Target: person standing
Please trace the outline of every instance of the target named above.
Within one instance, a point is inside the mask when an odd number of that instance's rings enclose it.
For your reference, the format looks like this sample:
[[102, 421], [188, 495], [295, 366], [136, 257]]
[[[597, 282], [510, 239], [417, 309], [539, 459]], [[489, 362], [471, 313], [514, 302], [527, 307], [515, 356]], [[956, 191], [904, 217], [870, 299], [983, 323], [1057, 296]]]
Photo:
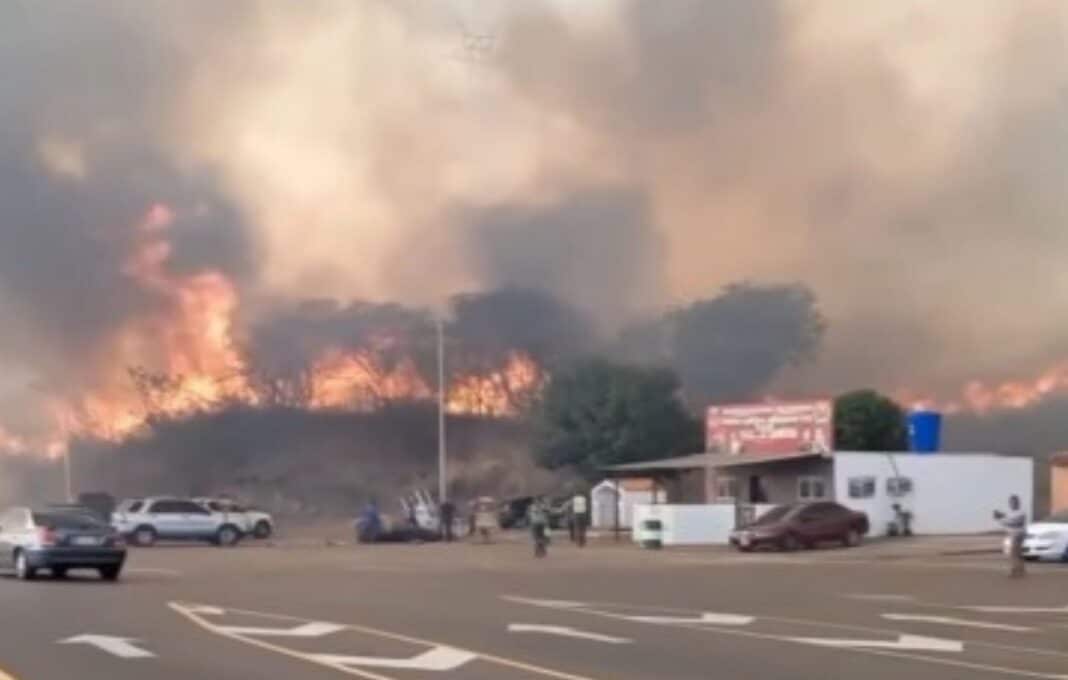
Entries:
[[1011, 495], [1008, 504], [1009, 511], [1005, 513], [999, 510], [994, 510], [994, 517], [1006, 530], [1009, 548], [1010, 578], [1021, 578], [1026, 574], [1023, 556], [1023, 542], [1026, 534], [1027, 516], [1023, 510], [1018, 495]]
[[574, 539], [579, 547], [584, 547], [586, 543], [586, 537], [589, 513], [588, 500], [585, 494], [579, 493], [572, 498], [570, 506], [571, 516], [574, 529]]
[[528, 510], [528, 519], [534, 543], [534, 557], [541, 558], [547, 556], [548, 536], [548, 526], [549, 520], [547, 507], [542, 498], [537, 498], [532, 501]]
[[439, 513], [442, 539], [446, 542], [452, 542], [454, 537], [453, 526], [455, 515], [455, 507], [453, 503], [446, 499], [440, 504]]

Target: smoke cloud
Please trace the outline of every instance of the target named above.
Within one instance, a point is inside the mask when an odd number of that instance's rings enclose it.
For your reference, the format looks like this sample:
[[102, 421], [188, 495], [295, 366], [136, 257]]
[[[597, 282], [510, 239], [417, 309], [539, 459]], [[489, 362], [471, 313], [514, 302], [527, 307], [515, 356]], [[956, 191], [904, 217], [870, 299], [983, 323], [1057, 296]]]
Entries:
[[1068, 296], [1064, 278], [1068, 121], [1067, 8], [1056, 0], [974, 1], [851, 6], [825, 1], [610, 3], [310, 0], [302, 3], [103, 0], [92, 4], [8, 2], [0, 6], [0, 373], [1, 425], [19, 430], [53, 394], [89, 389], [116, 357], [153, 356], [152, 346], [129, 347], [115, 333], [131, 320], [166, 314], [176, 301], [130, 281], [127, 264], [138, 248], [137, 224], [155, 203], [173, 211], [166, 271], [172, 276], [223, 274], [241, 296], [240, 330], [274, 328], [256, 351], [319, 340], [293, 338], [279, 320], [308, 299], [342, 300], [326, 317], [351, 323], [350, 300], [391, 300], [416, 309], [446, 309], [451, 294], [510, 286], [544, 290], [595, 319], [601, 333], [711, 295], [733, 281], [800, 281], [812, 291], [827, 322], [825, 346], [814, 361], [792, 368], [789, 361], [751, 365], [779, 393], [826, 393], [866, 384], [954, 398], [973, 377], [992, 382], [1037, 373], [1068, 354], [1068, 333], [1058, 319]]

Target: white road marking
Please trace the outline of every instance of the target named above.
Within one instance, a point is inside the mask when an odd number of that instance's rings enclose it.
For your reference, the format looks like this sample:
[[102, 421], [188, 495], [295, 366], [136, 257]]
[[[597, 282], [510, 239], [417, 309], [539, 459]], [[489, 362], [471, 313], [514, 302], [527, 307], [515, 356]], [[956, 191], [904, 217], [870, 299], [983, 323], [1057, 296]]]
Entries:
[[105, 652], [124, 659], [147, 658], [155, 657], [154, 653], [138, 647], [132, 644], [138, 640], [131, 638], [90, 634], [82, 634], [58, 641], [58, 644], [83, 644], [95, 647]]
[[622, 618], [629, 620], [644, 623], [664, 624], [668, 625], [687, 624], [696, 625], [707, 624], [733, 626], [742, 626], [751, 624], [755, 620], [754, 616], [705, 612], [696, 617], [660, 616], [639, 616], [627, 615]]
[[899, 602], [912, 601], [915, 597], [911, 595], [891, 594], [876, 594], [854, 593], [843, 596], [851, 599], [875, 601]]
[[[618, 614], [618, 618], [642, 623], [665, 624], [705, 624], [738, 626], [751, 624], [755, 620], [753, 616], [704, 612], [697, 616], [633, 615]], [[502, 599], [513, 602], [554, 609], [579, 609], [589, 610], [594, 604], [575, 601], [527, 598], [519, 596], [504, 595]]]
[[186, 612], [197, 615], [204, 615], [221, 616], [226, 614], [226, 610], [218, 607], [199, 605], [191, 605], [185, 609]]
[[277, 637], [296, 637], [305, 638], [325, 636], [346, 629], [346, 626], [327, 622], [310, 622], [290, 628], [235, 627], [231, 626], [219, 626], [220, 629], [235, 635], [247, 635]]
[[132, 567], [125, 570], [128, 573], [158, 574], [172, 576], [181, 576], [182, 572], [174, 569], [142, 567]]
[[478, 658], [477, 654], [447, 646], [439, 646], [410, 658], [396, 658], [317, 654], [308, 654], [310, 660], [333, 666], [358, 666], [442, 672], [453, 670]]
[[1068, 605], [1060, 607], [1030, 607], [1008, 606], [959, 606], [956, 608], [972, 611], [990, 613], [1051, 613], [1068, 614]]
[[998, 630], [1014, 632], [1033, 632], [1035, 628], [1020, 626], [948, 617], [910, 614], [883, 613], [882, 618], [894, 621], [910, 621], [931, 623], [983, 629]]
[[[220, 626], [203, 618], [197, 612], [228, 612], [241, 615], [256, 616], [276, 620], [308, 623], [310, 619], [253, 610], [232, 608], [224, 610], [218, 607], [170, 602], [168, 606], [204, 630], [238, 641], [300, 660], [330, 668], [339, 672], [372, 680], [395, 680], [380, 674], [333, 662], [330, 657], [302, 652], [251, 637], [229, 633]], [[558, 680], [595, 680], [589, 677], [560, 671], [498, 656], [441, 644], [423, 639], [390, 632], [357, 624], [345, 624], [345, 628], [355, 632], [387, 639], [435, 648], [442, 647], [470, 654], [487, 663], [503, 666]]]
[[507, 630], [514, 633], [536, 633], [561, 636], [613, 644], [633, 644], [633, 639], [612, 636], [584, 631], [570, 627], [553, 625], [512, 623], [508, 625]]
[[962, 652], [964, 647], [963, 642], [922, 636], [906, 635], [899, 635], [898, 639], [892, 641], [878, 640], [792, 637], [786, 639], [804, 644], [841, 648], [854, 648], [917, 651]]
[[567, 609], [585, 607], [589, 605], [587, 603], [565, 600], [539, 599], [521, 597], [517, 596], [503, 596], [503, 599], [519, 603], [549, 608]]
[[[909, 653], [905, 651], [854, 646], [836, 648], [844, 652], [856, 653], [917, 661], [934, 665], [973, 670], [1010, 676], [1048, 680], [1068, 680], [1068, 675], [1005, 667], [948, 658]], [[689, 624], [675, 624], [688, 628], [718, 635], [725, 635], [754, 639], [805, 644], [801, 641], [807, 638], [793, 638], [731, 627], [714, 627]], [[771, 620], [832, 627], [843, 629], [857, 629], [901, 635], [894, 631], [832, 623], [779, 617], [765, 617]], [[968, 645], [1055, 656], [1068, 656], [1062, 652], [1045, 649], [1030, 649], [1021, 647], [968, 641]], [[582, 607], [571, 609], [576, 612], [610, 619], [627, 620], [626, 616], [613, 612]], [[501, 596], [506, 600], [534, 604], [539, 601], [515, 596]], [[642, 607], [634, 604], [599, 602], [593, 606]], [[675, 608], [653, 607], [662, 611], [689, 611]]]

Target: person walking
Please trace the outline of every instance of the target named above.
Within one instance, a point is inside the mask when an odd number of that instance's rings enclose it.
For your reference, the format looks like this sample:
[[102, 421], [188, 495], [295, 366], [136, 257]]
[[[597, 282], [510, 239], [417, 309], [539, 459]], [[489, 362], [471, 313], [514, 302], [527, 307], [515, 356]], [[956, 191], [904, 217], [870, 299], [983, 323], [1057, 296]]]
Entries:
[[455, 515], [455, 507], [453, 503], [446, 499], [440, 505], [439, 511], [441, 535], [444, 542], [452, 542], [454, 538], [453, 526]]
[[586, 543], [586, 536], [588, 524], [588, 500], [585, 494], [579, 493], [572, 498], [570, 506], [571, 519], [574, 529], [574, 540], [579, 547], [584, 547]]
[[1006, 530], [1009, 549], [1010, 571], [1010, 578], [1023, 578], [1026, 572], [1023, 556], [1023, 542], [1026, 534], [1027, 520], [1027, 515], [1022, 509], [1020, 500], [1017, 495], [1011, 495], [1008, 502], [1008, 513], [998, 510], [994, 510], [994, 517]]
[[532, 501], [528, 510], [528, 519], [534, 544], [534, 557], [541, 558], [547, 556], [548, 536], [548, 526], [549, 520], [547, 507], [543, 499], [537, 498]]

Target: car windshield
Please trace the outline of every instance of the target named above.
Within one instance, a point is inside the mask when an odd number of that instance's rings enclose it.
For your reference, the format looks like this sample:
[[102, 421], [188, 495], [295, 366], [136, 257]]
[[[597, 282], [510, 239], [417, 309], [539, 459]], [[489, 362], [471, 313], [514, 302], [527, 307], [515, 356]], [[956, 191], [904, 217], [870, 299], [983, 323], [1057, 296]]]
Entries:
[[782, 520], [793, 514], [797, 510], [799, 506], [793, 505], [784, 505], [775, 507], [761, 515], [752, 525], [757, 526], [771, 524]]
[[71, 511], [65, 512], [33, 512], [33, 521], [36, 526], [47, 527], [54, 529], [65, 529], [76, 530], [97, 529], [105, 526], [102, 522], [88, 514]]

